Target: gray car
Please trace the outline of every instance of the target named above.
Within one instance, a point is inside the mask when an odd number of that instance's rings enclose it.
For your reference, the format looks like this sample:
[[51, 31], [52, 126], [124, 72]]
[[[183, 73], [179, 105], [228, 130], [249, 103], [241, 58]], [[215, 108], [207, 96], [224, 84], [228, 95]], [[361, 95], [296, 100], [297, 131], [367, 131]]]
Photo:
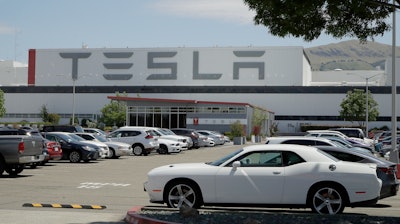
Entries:
[[380, 199], [396, 195], [399, 187], [399, 182], [396, 176], [397, 168], [396, 164], [378, 157], [370, 153], [366, 153], [361, 150], [352, 150], [344, 149], [339, 147], [321, 146], [315, 146], [319, 149], [331, 155], [340, 160], [345, 161], [364, 163], [372, 163], [377, 164], [377, 176], [382, 180], [382, 184], [380, 196]]

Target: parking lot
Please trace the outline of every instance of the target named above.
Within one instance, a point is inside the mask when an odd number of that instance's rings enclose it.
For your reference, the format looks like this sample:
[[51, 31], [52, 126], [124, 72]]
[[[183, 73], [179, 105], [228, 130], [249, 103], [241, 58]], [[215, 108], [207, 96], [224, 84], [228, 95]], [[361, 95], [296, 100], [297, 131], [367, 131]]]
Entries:
[[[0, 178], [0, 215], [2, 223], [116, 223], [124, 223], [123, 220], [128, 210], [135, 206], [160, 206], [150, 203], [147, 194], [143, 190], [143, 183], [146, 179], [147, 172], [153, 168], [162, 165], [181, 162], [204, 162], [211, 161], [237, 149], [243, 146], [231, 145], [231, 143], [223, 146], [199, 148], [179, 153], [180, 154], [161, 155], [153, 153], [148, 156], [127, 156], [116, 159], [107, 159], [77, 164], [62, 160], [62, 161], [51, 162], [44, 166], [40, 166], [35, 169], [26, 169], [18, 177], [12, 177], [5, 175]], [[400, 217], [400, 204], [399, 195], [379, 201], [377, 206], [372, 208], [346, 208], [344, 213], [354, 213], [373, 216], [391, 216]], [[294, 210], [268, 209], [268, 211], [283, 212], [293, 212]], [[36, 207], [41, 205], [45, 206], [49, 204], [55, 204], [60, 206], [42, 207]], [[296, 212], [307, 213], [311, 210], [295, 210]], [[35, 207], [25, 207], [30, 205], [35, 205]]]

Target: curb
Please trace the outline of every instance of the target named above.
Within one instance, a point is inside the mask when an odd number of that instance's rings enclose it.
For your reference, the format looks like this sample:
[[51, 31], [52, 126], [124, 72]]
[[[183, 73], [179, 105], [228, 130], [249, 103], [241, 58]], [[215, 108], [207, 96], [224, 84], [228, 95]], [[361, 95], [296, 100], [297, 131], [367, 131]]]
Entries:
[[82, 209], [105, 209], [106, 207], [107, 206], [95, 205], [88, 205], [70, 204], [50, 204], [32, 203], [26, 203], [22, 205], [24, 206], [22, 207], [39, 207], [56, 208], [65, 208]]
[[143, 206], [135, 206], [128, 211], [125, 218], [125, 222], [129, 224], [178, 224], [180, 223], [169, 222], [155, 219], [143, 216], [138, 213], [142, 210]]

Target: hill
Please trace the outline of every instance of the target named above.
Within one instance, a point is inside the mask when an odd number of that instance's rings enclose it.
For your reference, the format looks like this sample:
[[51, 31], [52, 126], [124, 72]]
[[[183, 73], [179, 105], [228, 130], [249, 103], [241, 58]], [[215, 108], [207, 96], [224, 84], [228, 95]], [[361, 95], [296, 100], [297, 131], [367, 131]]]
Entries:
[[[324, 45], [305, 49], [305, 51], [310, 60], [311, 64], [313, 70], [331, 70], [340, 68], [346, 70], [374, 70], [378, 68], [384, 70], [385, 68], [385, 60], [392, 55], [392, 49], [391, 45], [383, 44], [375, 42], [369, 41], [363, 44], [356, 40], [351, 40], [349, 41], [345, 41], [333, 44]], [[400, 48], [396, 47], [396, 55], [400, 54]]]

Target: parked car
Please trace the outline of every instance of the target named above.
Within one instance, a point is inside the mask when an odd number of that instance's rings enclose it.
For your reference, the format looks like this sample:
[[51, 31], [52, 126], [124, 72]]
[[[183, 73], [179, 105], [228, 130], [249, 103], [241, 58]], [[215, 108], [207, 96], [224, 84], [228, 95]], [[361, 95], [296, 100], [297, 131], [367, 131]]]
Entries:
[[366, 145], [355, 141], [351, 141], [349, 138], [345, 139], [334, 137], [323, 137], [321, 138], [325, 138], [338, 144], [344, 146], [342, 147], [352, 149], [356, 148], [365, 149], [363, 150], [367, 153], [374, 153], [374, 150], [370, 147]]
[[339, 146], [339, 145], [327, 139], [319, 137], [305, 136], [280, 136], [278, 137], [268, 137], [266, 141], [266, 144], [293, 144], [309, 146], [325, 145], [326, 146]]
[[121, 142], [112, 141], [103, 136], [98, 134], [88, 133], [84, 132], [86, 133], [73, 133], [89, 141], [101, 142], [108, 146], [108, 153], [106, 157], [107, 158], [118, 158], [121, 156], [127, 156], [131, 155], [132, 151], [132, 147], [129, 144]]
[[33, 128], [25, 127], [17, 129], [15, 128], [10, 128], [6, 127], [8, 128], [1, 128], [0, 131], [0, 135], [22, 135], [35, 136], [42, 139], [42, 146], [43, 144], [42, 150], [43, 158], [45, 158], [41, 161], [27, 164], [24, 166], [30, 166], [30, 168], [35, 168], [39, 165], [43, 165], [49, 161], [50, 160], [58, 160], [60, 159], [62, 155], [62, 151], [60, 146], [57, 142], [53, 142], [48, 140], [44, 138], [38, 130]]
[[156, 129], [163, 133], [167, 135], [177, 136], [185, 138], [187, 143], [188, 143], [188, 144], [187, 148], [189, 149], [193, 147], [193, 142], [191, 137], [180, 135], [175, 134], [174, 132], [169, 129], [165, 128], [158, 128], [160, 129]]
[[108, 157], [109, 155], [109, 149], [107, 145], [101, 142], [86, 140], [86, 139], [79, 136], [75, 133], [69, 133], [69, 136], [73, 138], [78, 141], [93, 145], [99, 152], [99, 158], [103, 159]]
[[180, 207], [184, 206], [197, 208], [203, 205], [236, 206], [260, 206], [265, 207], [274, 206], [291, 207], [309, 207], [315, 212], [322, 214], [337, 214], [342, 212], [346, 206], [374, 205], [379, 198], [382, 181], [377, 177], [376, 164], [365, 164], [341, 161], [314, 147], [295, 145], [264, 144], [245, 147], [213, 162], [203, 163], [170, 164], [152, 169], [147, 175], [148, 179], [143, 185], [152, 203], [165, 203], [170, 207]]
[[199, 140], [200, 134], [195, 131], [194, 129], [180, 128], [172, 128], [171, 131], [178, 135], [187, 136], [191, 138], [193, 143], [193, 147], [191, 148], [199, 148], [203, 146], [205, 146], [205, 142], [200, 139]]
[[[189, 145], [188, 137], [186, 136], [181, 136], [177, 135], [174, 133], [168, 132], [164, 129], [158, 128], [153, 128], [154, 133], [155, 133], [159, 140], [160, 144], [160, 148], [161, 148], [161, 144], [160, 140], [162, 139], [166, 139], [179, 142], [180, 151], [187, 150]], [[172, 142], [170, 142], [168, 143], [172, 144]], [[171, 151], [170, 149], [170, 152], [173, 152], [173, 150]], [[163, 150], [162, 150], [160, 151], [165, 151]]]
[[206, 130], [195, 130], [199, 133], [205, 136], [212, 138], [216, 146], [217, 145], [221, 145], [225, 144], [225, 139], [223, 135], [216, 133], [212, 131]]
[[96, 128], [83, 128], [84, 132], [95, 134], [105, 137], [106, 137], [107, 133], [100, 129]]
[[369, 153], [366, 153], [362, 151], [352, 150], [347, 150], [342, 148], [326, 146], [316, 146], [321, 150], [328, 153], [333, 156], [340, 160], [353, 162], [366, 163], [372, 163], [377, 164], [377, 175], [382, 181], [382, 187], [380, 193], [380, 199], [393, 196], [397, 194], [399, 187], [399, 182], [396, 176], [397, 170], [397, 166], [396, 164], [381, 158], [379, 158]]
[[[178, 153], [182, 151], [187, 149], [187, 144], [184, 144], [175, 140], [159, 138], [158, 140], [159, 146], [160, 147], [156, 150], [159, 154], [163, 154]], [[183, 146], [184, 148], [184, 149], [182, 148]]]
[[74, 163], [80, 162], [82, 160], [88, 162], [91, 160], [95, 160], [99, 158], [99, 150], [92, 144], [90, 144], [76, 140], [70, 133], [64, 132], [46, 132], [41, 134], [48, 140], [58, 142], [61, 146], [63, 154], [62, 159], [68, 159]]
[[41, 131], [44, 132], [84, 132], [83, 128], [81, 126], [77, 125], [46, 125], [42, 127]]
[[146, 127], [142, 127], [124, 126], [108, 134], [107, 137], [113, 141], [122, 142], [132, 145], [133, 154], [138, 156], [139, 155], [147, 155], [153, 151], [156, 151], [159, 147], [158, 138], [154, 137], [155, 135], [151, 128]]
[[331, 130], [339, 131], [347, 136], [356, 140], [358, 140], [367, 144], [371, 146], [372, 146], [374, 142], [373, 140], [368, 138], [360, 128], [332, 128]]
[[56, 161], [61, 159], [62, 157], [62, 150], [61, 146], [58, 142], [54, 141], [51, 141], [47, 139], [43, 138], [44, 140], [43, 144], [46, 151], [47, 156], [48, 155], [42, 163], [41, 161], [41, 165], [42, 165], [52, 160]]
[[308, 133], [304, 136], [322, 137], [332, 137], [345, 138], [349, 138], [346, 135], [338, 131], [330, 130], [309, 130], [305, 132]]

